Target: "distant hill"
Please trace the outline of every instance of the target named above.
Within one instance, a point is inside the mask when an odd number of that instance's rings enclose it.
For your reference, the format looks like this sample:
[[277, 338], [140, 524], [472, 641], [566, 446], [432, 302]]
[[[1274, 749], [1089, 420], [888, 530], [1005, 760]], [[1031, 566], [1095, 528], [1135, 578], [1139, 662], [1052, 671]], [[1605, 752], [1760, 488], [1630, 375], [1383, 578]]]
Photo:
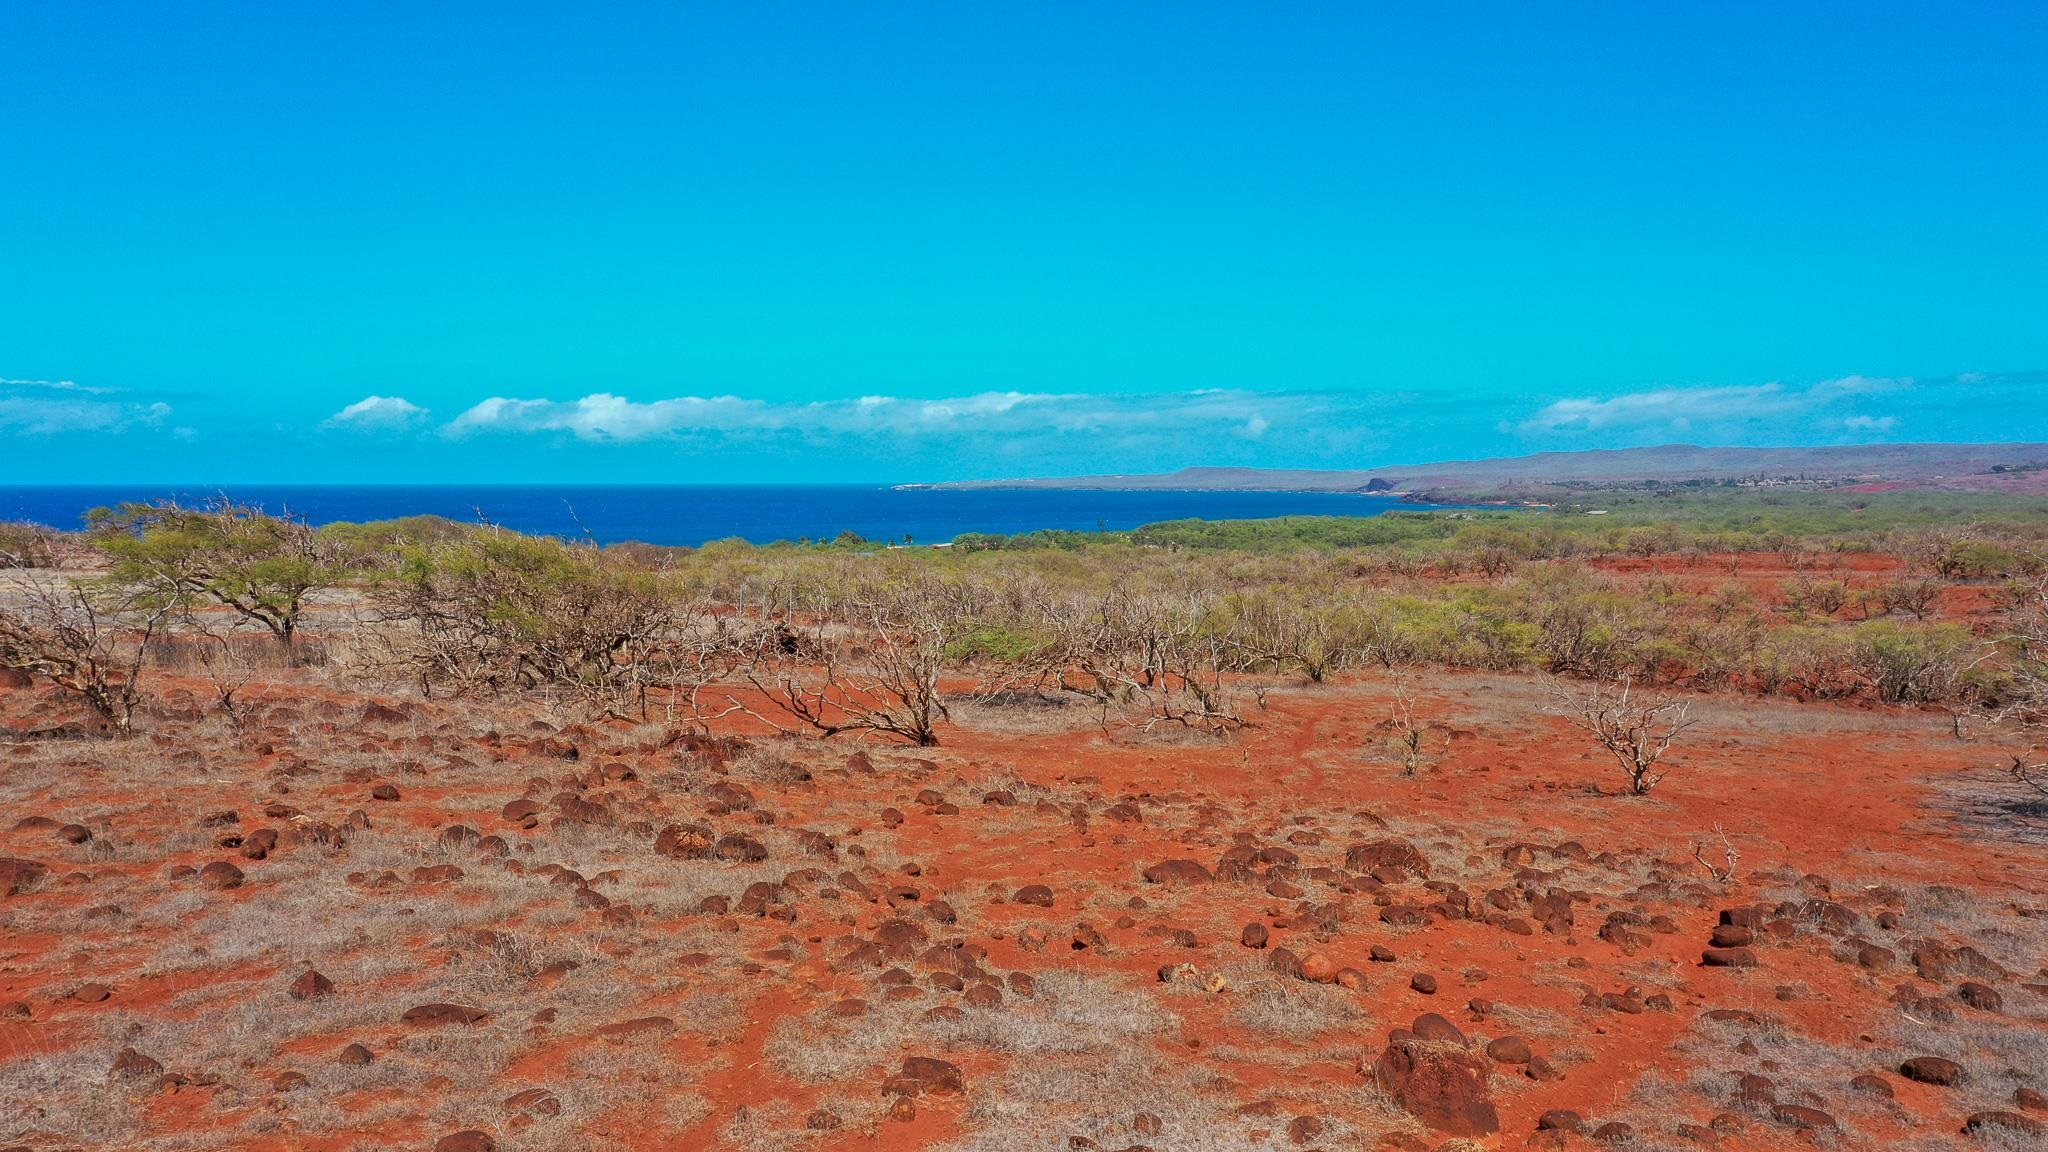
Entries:
[[1195, 466], [1170, 473], [952, 482], [927, 486], [944, 489], [1034, 488], [1133, 490], [1370, 491], [1490, 493], [1655, 482], [1798, 479], [1821, 482], [2048, 491], [2048, 444], [1889, 444], [1813, 447], [1753, 448], [1676, 445], [1623, 449], [1541, 453], [1519, 457], [1378, 466], [1347, 470], [1301, 470]]

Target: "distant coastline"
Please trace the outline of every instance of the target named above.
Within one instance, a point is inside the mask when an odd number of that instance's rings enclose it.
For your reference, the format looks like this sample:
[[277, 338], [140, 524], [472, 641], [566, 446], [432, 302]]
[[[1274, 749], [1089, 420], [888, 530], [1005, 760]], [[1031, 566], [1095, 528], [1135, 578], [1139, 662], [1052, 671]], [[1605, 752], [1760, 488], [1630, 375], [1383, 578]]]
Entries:
[[2048, 443], [1890, 444], [1763, 448], [1680, 445], [1533, 454], [1525, 456], [1330, 470], [1194, 467], [1159, 474], [1115, 474], [939, 482], [915, 487], [941, 491], [1015, 490], [1356, 493], [1433, 502], [1488, 493], [1500, 499], [1522, 491], [1546, 491], [1575, 486], [1655, 483], [1812, 484], [1878, 484], [1997, 490], [2048, 490]]

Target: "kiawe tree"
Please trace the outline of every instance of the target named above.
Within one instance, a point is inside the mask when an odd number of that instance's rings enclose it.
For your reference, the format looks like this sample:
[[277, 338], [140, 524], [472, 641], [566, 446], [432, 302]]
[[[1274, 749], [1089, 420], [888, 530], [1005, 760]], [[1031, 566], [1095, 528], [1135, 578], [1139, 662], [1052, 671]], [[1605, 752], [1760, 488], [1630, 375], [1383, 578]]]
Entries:
[[171, 501], [125, 504], [113, 509], [97, 509], [88, 516], [95, 542], [114, 560], [111, 580], [131, 585], [183, 612], [211, 603], [228, 609], [240, 619], [266, 628], [286, 649], [292, 648], [311, 594], [334, 584], [341, 572], [334, 551], [313, 527], [289, 515], [271, 515], [257, 507], [224, 499], [202, 508], [188, 508]]

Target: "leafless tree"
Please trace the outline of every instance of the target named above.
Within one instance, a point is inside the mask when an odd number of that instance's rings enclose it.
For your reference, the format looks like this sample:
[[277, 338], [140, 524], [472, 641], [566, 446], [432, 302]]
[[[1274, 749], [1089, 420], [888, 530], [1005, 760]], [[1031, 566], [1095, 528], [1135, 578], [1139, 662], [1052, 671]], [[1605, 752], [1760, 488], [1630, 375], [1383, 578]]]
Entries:
[[1520, 564], [1520, 557], [1510, 548], [1495, 544], [1481, 546], [1473, 555], [1474, 567], [1483, 575], [1491, 579], [1496, 579], [1514, 572]]
[[59, 577], [32, 579], [16, 584], [0, 596], [0, 664], [46, 680], [80, 699], [118, 733], [127, 733], [143, 700], [142, 675], [148, 644], [162, 624], [170, 608], [119, 586], [82, 583]]
[[1799, 628], [1786, 630], [1771, 638], [1761, 651], [1753, 654], [1752, 664], [1764, 669], [1776, 683], [1793, 686], [1810, 699], [1829, 699], [1849, 695], [1859, 690], [1863, 681], [1856, 671], [1857, 660], [1854, 646], [1848, 637], [1827, 630]]
[[1616, 760], [1628, 777], [1632, 795], [1646, 795], [1665, 775], [1658, 765], [1678, 738], [1698, 722], [1689, 716], [1690, 702], [1679, 698], [1644, 698], [1637, 694], [1630, 675], [1623, 673], [1613, 680], [1598, 682], [1582, 693], [1559, 681], [1553, 681], [1552, 692], [1565, 706], [1568, 720], [1591, 736]]

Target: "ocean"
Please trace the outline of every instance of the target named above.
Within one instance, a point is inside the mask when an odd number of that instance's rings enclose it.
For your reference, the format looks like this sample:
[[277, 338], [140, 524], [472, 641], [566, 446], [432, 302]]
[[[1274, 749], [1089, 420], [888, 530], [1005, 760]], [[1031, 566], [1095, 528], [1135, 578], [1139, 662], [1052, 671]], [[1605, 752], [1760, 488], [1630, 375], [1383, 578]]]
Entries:
[[[881, 486], [312, 486], [246, 485], [225, 489], [226, 496], [276, 512], [287, 510], [314, 523], [379, 520], [427, 513], [465, 521], [485, 520], [522, 533], [588, 538], [604, 544], [632, 541], [663, 545], [696, 545], [733, 536], [757, 543], [834, 537], [847, 530], [877, 542], [941, 543], [965, 533], [1015, 534], [1043, 529], [1121, 530], [1178, 518], [1245, 519], [1298, 515], [1375, 516], [1391, 509], [1427, 508], [1385, 495], [1299, 492], [900, 489]], [[127, 501], [173, 498], [195, 504], [220, 496], [223, 490], [199, 487], [133, 486], [0, 486], [0, 520], [28, 520], [63, 529], [79, 528], [88, 509]]]

